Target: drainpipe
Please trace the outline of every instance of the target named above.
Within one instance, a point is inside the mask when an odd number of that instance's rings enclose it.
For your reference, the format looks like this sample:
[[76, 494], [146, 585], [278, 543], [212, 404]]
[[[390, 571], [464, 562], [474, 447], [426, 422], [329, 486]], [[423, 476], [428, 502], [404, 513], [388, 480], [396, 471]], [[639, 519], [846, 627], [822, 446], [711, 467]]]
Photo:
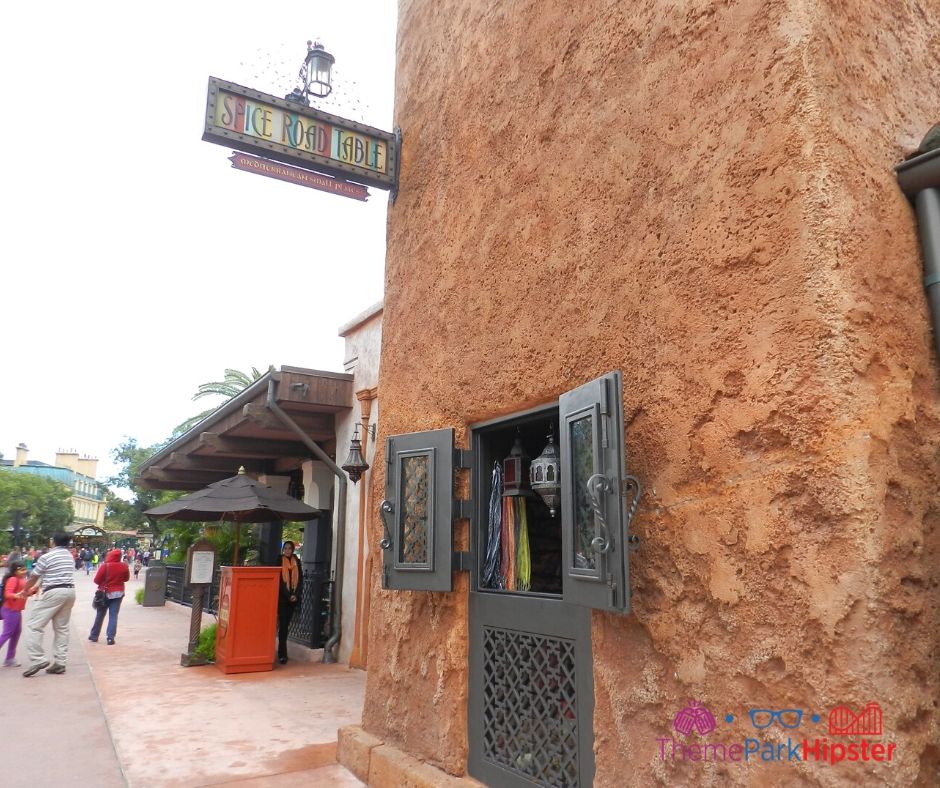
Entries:
[[919, 149], [919, 153], [896, 167], [899, 185], [907, 197], [913, 201], [917, 217], [924, 262], [924, 284], [930, 308], [936, 351], [940, 359], [940, 123], [929, 131]]
[[921, 191], [916, 195], [915, 202], [924, 260], [924, 282], [930, 304], [935, 342], [939, 359], [940, 357], [940, 188], [928, 188]]
[[332, 632], [324, 648], [323, 663], [337, 663], [338, 644], [341, 637], [343, 573], [345, 553], [346, 492], [347, 488], [346, 475], [333, 461], [276, 403], [274, 394], [276, 382], [272, 379], [268, 383], [268, 387], [266, 405], [287, 428], [296, 433], [301, 440], [314, 455], [331, 469], [338, 480], [337, 497], [336, 565], [334, 577], [332, 608]]
[[[367, 669], [368, 641], [368, 626], [370, 610], [370, 589], [368, 585], [373, 559], [372, 551], [366, 553], [367, 547], [366, 521], [367, 517], [367, 477], [364, 471], [359, 490], [358, 526], [358, 549], [356, 585], [355, 634], [349, 661], [350, 667]], [[363, 441], [365, 447], [364, 458], [368, 453], [369, 424], [372, 411], [372, 405], [377, 396], [377, 388], [358, 390], [356, 396], [360, 403], [360, 412]], [[375, 440], [373, 436], [373, 453]]]

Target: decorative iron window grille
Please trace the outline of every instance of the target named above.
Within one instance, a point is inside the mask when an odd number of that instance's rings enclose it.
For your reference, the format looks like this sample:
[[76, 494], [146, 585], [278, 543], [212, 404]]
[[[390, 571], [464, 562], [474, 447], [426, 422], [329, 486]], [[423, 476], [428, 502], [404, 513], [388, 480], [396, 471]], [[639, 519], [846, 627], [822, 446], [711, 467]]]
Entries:
[[486, 759], [506, 769], [518, 773], [540, 785], [564, 788], [578, 785], [578, 706], [574, 641], [496, 628], [483, 627], [483, 754]]
[[402, 504], [402, 534], [399, 561], [403, 564], [414, 564], [425, 565], [429, 563], [428, 551], [429, 499], [429, 456], [408, 456], [402, 459], [403, 503]]

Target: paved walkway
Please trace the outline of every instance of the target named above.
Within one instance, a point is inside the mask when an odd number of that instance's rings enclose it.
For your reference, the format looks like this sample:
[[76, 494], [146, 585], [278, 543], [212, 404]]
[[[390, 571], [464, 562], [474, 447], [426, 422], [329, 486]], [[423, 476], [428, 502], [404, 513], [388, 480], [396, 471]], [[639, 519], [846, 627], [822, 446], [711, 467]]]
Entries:
[[[22, 677], [27, 661], [23, 637], [16, 652], [21, 668], [0, 668], [0, 744], [5, 758], [0, 784], [8, 788], [40, 788], [64, 786], [104, 788], [191, 788], [233, 785], [243, 788], [310, 786], [363, 786], [361, 782], [335, 762], [337, 728], [360, 722], [366, 673], [343, 666], [294, 659], [270, 672], [226, 675], [213, 666], [182, 668], [179, 661], [189, 638], [190, 609], [168, 602], [166, 606], [145, 608], [135, 603], [134, 592], [143, 586], [143, 576], [128, 583], [114, 647], [86, 640], [94, 615], [91, 603], [94, 585], [82, 570], [75, 574], [77, 599], [72, 618], [69, 657], [66, 674]], [[46, 634], [47, 654], [51, 649], [51, 625]], [[215, 618], [205, 615], [206, 625]]]

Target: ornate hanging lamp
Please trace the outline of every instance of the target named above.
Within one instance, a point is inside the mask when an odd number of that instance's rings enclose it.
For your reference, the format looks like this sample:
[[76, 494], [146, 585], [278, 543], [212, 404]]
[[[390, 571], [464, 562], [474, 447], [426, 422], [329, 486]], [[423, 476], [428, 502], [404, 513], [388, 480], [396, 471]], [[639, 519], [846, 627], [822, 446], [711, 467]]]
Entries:
[[503, 495], [519, 495], [523, 489], [525, 484], [525, 476], [524, 467], [528, 460], [521, 443], [521, 437], [517, 435], [509, 455], [502, 461], [503, 467]]
[[539, 457], [532, 460], [530, 468], [530, 478], [531, 488], [539, 494], [549, 509], [550, 515], [554, 517], [560, 501], [560, 458], [558, 450], [554, 442], [553, 430], [551, 426], [547, 444]]
[[359, 438], [359, 426], [357, 422], [355, 429], [354, 435], [351, 441], [348, 455], [345, 462], [341, 467], [348, 475], [353, 484], [357, 483], [365, 471], [370, 467], [363, 457], [361, 441]]

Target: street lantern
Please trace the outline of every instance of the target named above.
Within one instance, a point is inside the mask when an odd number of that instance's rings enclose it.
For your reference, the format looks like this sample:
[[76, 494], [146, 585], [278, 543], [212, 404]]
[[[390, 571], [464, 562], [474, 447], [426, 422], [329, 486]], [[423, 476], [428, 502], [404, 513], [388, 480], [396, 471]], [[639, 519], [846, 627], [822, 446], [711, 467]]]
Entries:
[[331, 79], [331, 71], [335, 60], [334, 56], [327, 52], [319, 42], [307, 41], [308, 50], [304, 66], [305, 71], [304, 78], [305, 84], [304, 88], [306, 94], [321, 99], [327, 97], [332, 90]]
[[370, 467], [362, 455], [362, 446], [359, 436], [359, 425], [356, 424], [354, 436], [351, 440], [350, 445], [349, 453], [345, 462], [340, 468], [346, 472], [353, 483], [357, 483], [365, 471]]
[[335, 62], [334, 56], [326, 51], [320, 42], [307, 41], [308, 51], [304, 62], [299, 72], [299, 79], [302, 84], [294, 88], [284, 99], [309, 107], [308, 95], [320, 99], [327, 97], [332, 92], [331, 77], [332, 66]]

